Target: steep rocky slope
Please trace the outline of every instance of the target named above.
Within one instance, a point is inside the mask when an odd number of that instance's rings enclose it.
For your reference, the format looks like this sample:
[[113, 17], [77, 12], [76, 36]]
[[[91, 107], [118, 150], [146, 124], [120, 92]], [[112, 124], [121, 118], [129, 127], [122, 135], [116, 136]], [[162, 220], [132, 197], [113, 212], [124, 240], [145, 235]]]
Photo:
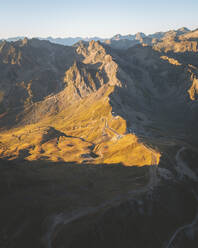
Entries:
[[141, 46], [128, 49], [127, 51], [121, 53], [117, 61], [119, 65], [118, 78], [125, 83], [125, 87], [120, 88], [116, 88], [115, 94], [112, 94], [111, 103], [116, 112], [128, 121], [128, 127], [145, 136], [151, 134], [151, 137], [155, 137], [157, 133], [162, 136], [166, 136], [161, 133], [166, 132], [170, 135], [186, 136], [186, 127], [190, 126], [190, 121], [185, 115], [191, 116], [192, 106], [197, 109], [197, 102], [192, 100], [196, 99], [196, 95], [197, 67], [187, 64], [177, 60], [173, 57], [169, 57], [163, 53], [156, 51], [149, 47], [143, 47]]
[[46, 41], [40, 41], [35, 39], [29, 40], [25, 39], [22, 41], [13, 42], [9, 43], [4, 41], [0, 45], [0, 64], [1, 76], [0, 87], [1, 103], [0, 114], [8, 114], [12, 112], [10, 116], [15, 117], [20, 110], [30, 106], [35, 102], [42, 101], [45, 97], [58, 92], [63, 89], [63, 83], [61, 79], [64, 75], [65, 69], [70, 67], [73, 63], [75, 59], [75, 52], [73, 48], [54, 45]]

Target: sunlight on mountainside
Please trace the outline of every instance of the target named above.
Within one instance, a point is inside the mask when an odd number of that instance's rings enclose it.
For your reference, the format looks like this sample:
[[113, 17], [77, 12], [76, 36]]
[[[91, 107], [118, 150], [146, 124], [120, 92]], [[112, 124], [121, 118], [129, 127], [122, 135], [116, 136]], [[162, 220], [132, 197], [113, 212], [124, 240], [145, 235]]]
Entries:
[[190, 99], [192, 100], [196, 100], [197, 99], [198, 91], [198, 79], [194, 78], [192, 78], [192, 85], [188, 91]]
[[[152, 123], [161, 119], [161, 109], [169, 115], [166, 102], [180, 104], [188, 92], [188, 98], [195, 101], [197, 93], [197, 68], [193, 57], [188, 57], [190, 63], [184, 65], [184, 57], [176, 56], [178, 52], [195, 51], [197, 46], [197, 41], [187, 40], [177, 35], [189, 32], [183, 29], [162, 34], [160, 41], [151, 41], [155, 36], [146, 38], [144, 34], [139, 34], [137, 45], [121, 52], [114, 50], [102, 43], [93, 41], [89, 42], [80, 41], [74, 47], [66, 47], [35, 39], [30, 40], [26, 39], [12, 44], [7, 42], [1, 43], [2, 68], [6, 67], [11, 71], [7, 74], [3, 73], [1, 78], [15, 82], [15, 90], [10, 92], [10, 86], [6, 83], [0, 92], [0, 100], [2, 104], [1, 125], [7, 129], [2, 128], [0, 135], [0, 158], [15, 159], [58, 161], [99, 164], [121, 163], [128, 166], [136, 165], [140, 166], [158, 164], [160, 159], [160, 153], [150, 148], [138, 139], [137, 130], [142, 130], [141, 137], [150, 133], [145, 131]], [[180, 114], [180, 110], [176, 106], [174, 115]], [[161, 126], [161, 133], [166, 130], [166, 126]], [[121, 38], [114, 40], [119, 43]], [[168, 54], [169, 50], [176, 52]], [[153, 49], [149, 46], [153, 42]], [[9, 96], [5, 101], [5, 94]], [[14, 62], [17, 57], [19, 62]], [[126, 125], [131, 125], [131, 129]], [[180, 42], [177, 37], [181, 38]]]
[[198, 223], [197, 204], [198, 157], [197, 153], [198, 73], [197, 51], [198, 47], [197, 33], [185, 28], [147, 35], [140, 32], [134, 35], [116, 35], [108, 41], [78, 41], [72, 47], [51, 43], [48, 39], [42, 40], [36, 38], [13, 41], [0, 41], [0, 174], [1, 212], [0, 247], [18, 248], [27, 247], [41, 247], [72, 248], [76, 247], [99, 248], [104, 247], [131, 248], [131, 243], [137, 248], [148, 246], [154, 248], [169, 247], [191, 247], [183, 240], [198, 243], [196, 227]]
[[1, 133], [1, 145], [0, 156], [12, 159], [19, 157], [29, 160], [37, 160], [42, 159], [52, 161], [60, 161], [81, 163], [83, 162], [99, 164], [104, 163], [122, 163], [125, 165], [136, 165], [141, 166], [153, 164], [152, 157], [152, 153], [156, 158], [156, 163], [159, 163], [160, 154], [149, 149], [139, 142], [136, 136], [132, 134], [126, 134], [126, 122], [119, 116], [112, 116], [111, 111], [111, 107], [108, 102], [108, 95], [113, 89], [111, 86], [102, 96], [97, 99], [95, 94], [90, 98], [84, 99], [79, 103], [73, 105], [54, 116], [49, 117], [34, 125], [27, 125], [22, 128], [15, 129]]

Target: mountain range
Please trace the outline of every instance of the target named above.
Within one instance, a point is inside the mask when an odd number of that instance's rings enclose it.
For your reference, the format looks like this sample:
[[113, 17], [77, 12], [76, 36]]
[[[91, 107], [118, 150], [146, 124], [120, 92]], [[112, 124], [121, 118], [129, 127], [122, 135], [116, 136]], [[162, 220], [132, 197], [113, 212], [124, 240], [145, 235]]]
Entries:
[[[95, 41], [99, 41], [107, 43], [109, 43], [113, 41], [127, 40], [141, 42], [143, 41], [141, 40], [146, 38], [152, 41], [152, 39], [163, 39], [163, 37], [174, 35], [179, 35], [189, 33], [192, 31], [185, 27], [184, 27], [177, 30], [173, 30], [162, 32], [155, 32], [157, 33], [147, 35], [141, 32], [134, 34], [125, 35], [117, 34], [110, 38], [92, 37], [85, 37], [87, 38], [79, 37], [58, 38], [48, 37], [47, 38], [37, 37], [35, 38], [42, 40], [47, 40], [53, 43], [59, 44], [62, 45], [71, 46], [78, 42], [82, 40], [88, 42], [93, 40]], [[2, 39], [10, 42], [13, 41], [22, 40], [26, 37], [24, 36], [20, 36], [16, 37], [11, 37], [6, 39]]]
[[198, 118], [198, 29], [191, 31], [184, 27], [175, 31], [159, 32], [152, 35], [146, 35], [142, 33], [127, 36], [117, 35], [107, 40], [97, 38], [91, 39], [72, 38], [60, 39], [16, 38], [0, 41], [0, 167], [1, 173], [0, 188], [2, 203], [0, 214], [1, 223], [0, 230], [0, 245], [11, 248], [24, 247], [84, 247], [133, 247], [161, 247], [197, 247], [198, 239], [198, 227], [197, 210], [198, 190], [197, 186], [198, 174], [197, 162], [198, 132], [196, 125]]

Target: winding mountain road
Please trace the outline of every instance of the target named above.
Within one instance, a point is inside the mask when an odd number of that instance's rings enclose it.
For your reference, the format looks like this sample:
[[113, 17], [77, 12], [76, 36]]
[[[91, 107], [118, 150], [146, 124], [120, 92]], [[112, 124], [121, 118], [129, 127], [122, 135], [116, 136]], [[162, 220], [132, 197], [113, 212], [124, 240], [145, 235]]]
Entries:
[[[193, 234], [193, 229], [197, 224], [197, 229], [198, 227], [198, 209], [197, 207], [197, 212], [193, 221], [191, 222], [193, 223], [187, 224], [178, 228], [171, 237], [166, 247], [167, 248], [173, 248], [177, 246], [175, 245], [174, 247], [174, 242], [175, 242], [178, 235], [179, 234], [182, 232], [184, 232], [188, 231], [189, 234], [189, 232]], [[198, 204], [198, 195], [194, 192], [193, 192], [197, 202]]]

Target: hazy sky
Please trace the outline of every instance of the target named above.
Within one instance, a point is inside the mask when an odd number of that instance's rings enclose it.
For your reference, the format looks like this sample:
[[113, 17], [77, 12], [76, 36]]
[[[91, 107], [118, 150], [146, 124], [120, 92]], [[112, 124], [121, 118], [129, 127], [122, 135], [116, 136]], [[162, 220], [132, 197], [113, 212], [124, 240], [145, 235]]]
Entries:
[[1, 25], [0, 32], [0, 38], [4, 38], [16, 36], [26, 36], [31, 37], [40, 36], [44, 37], [51, 36], [57, 37], [80, 36], [86, 37], [94, 36], [109, 37], [118, 33], [124, 34], [135, 33], [139, 31], [147, 33], [152, 33], [158, 31], [162, 31], [179, 28], [185, 26], [192, 29], [198, 28], [198, 0], [123, 0], [48, 0], [0, 0], [0, 21]]

